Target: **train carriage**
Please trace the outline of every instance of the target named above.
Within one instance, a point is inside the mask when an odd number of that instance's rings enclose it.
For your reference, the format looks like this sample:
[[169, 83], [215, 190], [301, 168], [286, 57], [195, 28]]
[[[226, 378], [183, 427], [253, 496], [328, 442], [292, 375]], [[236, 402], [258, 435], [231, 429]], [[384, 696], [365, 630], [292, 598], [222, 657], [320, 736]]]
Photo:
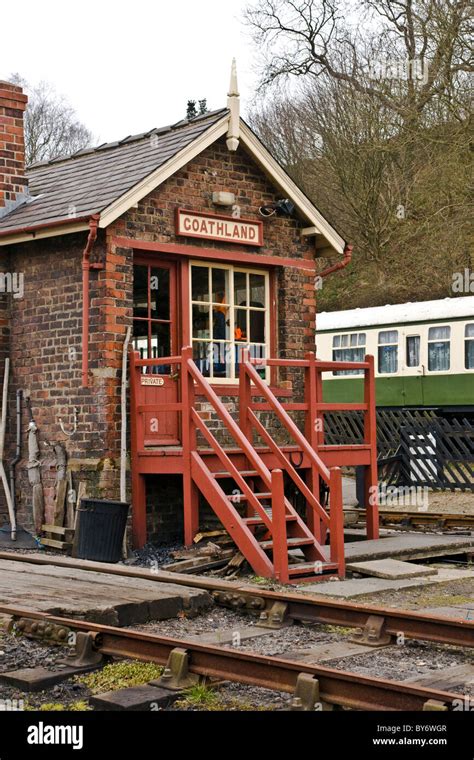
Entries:
[[[367, 353], [375, 356], [376, 399], [378, 408], [434, 409], [441, 416], [461, 415], [474, 419], [474, 295], [421, 302], [320, 313], [317, 319], [317, 357], [324, 360], [361, 361]], [[342, 402], [356, 399], [362, 401], [363, 381], [357, 369], [337, 372], [328, 372], [323, 375], [324, 399], [329, 402]]]

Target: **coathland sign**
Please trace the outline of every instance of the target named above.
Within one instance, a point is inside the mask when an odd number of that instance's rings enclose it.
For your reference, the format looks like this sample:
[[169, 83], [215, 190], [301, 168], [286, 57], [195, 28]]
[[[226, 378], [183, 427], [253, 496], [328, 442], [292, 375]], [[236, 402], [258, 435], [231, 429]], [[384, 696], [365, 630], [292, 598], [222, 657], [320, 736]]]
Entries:
[[177, 209], [176, 216], [176, 235], [185, 236], [230, 242], [253, 246], [263, 246], [263, 226], [262, 222], [224, 216], [208, 213], [201, 213], [189, 211], [182, 209]]

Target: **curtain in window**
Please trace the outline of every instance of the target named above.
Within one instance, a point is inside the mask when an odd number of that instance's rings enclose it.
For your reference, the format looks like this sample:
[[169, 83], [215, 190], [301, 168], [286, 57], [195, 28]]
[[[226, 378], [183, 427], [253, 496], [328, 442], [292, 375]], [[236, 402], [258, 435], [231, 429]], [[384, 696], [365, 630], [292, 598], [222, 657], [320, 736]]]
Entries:
[[408, 336], [406, 340], [406, 347], [407, 367], [418, 367], [420, 363], [420, 336]]
[[380, 374], [392, 374], [397, 372], [398, 368], [398, 331], [394, 330], [390, 330], [386, 331], [380, 331], [378, 338], [379, 347], [378, 350], [378, 370]]
[[450, 369], [450, 326], [440, 326], [438, 327], [430, 327], [428, 337], [428, 367], [429, 371], [446, 371]]
[[394, 345], [388, 346], [379, 346], [378, 353], [378, 365], [379, 373], [384, 374], [396, 373], [398, 368], [398, 346]]
[[[365, 353], [366, 333], [356, 333], [339, 335], [333, 337], [333, 361], [363, 362], [365, 358]], [[333, 376], [361, 375], [365, 371], [361, 370], [345, 370], [333, 372]]]

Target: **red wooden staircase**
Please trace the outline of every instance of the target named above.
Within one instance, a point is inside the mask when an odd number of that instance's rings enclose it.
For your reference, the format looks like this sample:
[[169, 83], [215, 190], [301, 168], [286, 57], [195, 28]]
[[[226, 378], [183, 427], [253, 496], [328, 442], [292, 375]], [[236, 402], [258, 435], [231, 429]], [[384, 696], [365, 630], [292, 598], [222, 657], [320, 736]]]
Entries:
[[[159, 365], [180, 365], [180, 381], [177, 385], [178, 400], [173, 403], [143, 404], [139, 389], [142, 368], [156, 364], [158, 360], [142, 360], [132, 355], [132, 408], [136, 408], [138, 415], [170, 409], [181, 414], [181, 456], [183, 474], [185, 542], [190, 545], [199, 528], [199, 497], [203, 496], [257, 575], [274, 578], [285, 584], [344, 575], [344, 529], [341, 470], [338, 465], [327, 465], [317, 449], [321, 442], [321, 430], [315, 422], [325, 406], [318, 397], [316, 362], [313, 354], [300, 362], [308, 377], [305, 402], [283, 405], [260, 375], [245, 350], [240, 363], [239, 402], [239, 420], [234, 419], [217, 393], [194, 363], [191, 348], [185, 348], [181, 356], [159, 360]], [[273, 413], [291, 442], [290, 446], [280, 446], [259, 416], [260, 411]], [[132, 460], [140, 456], [157, 456], [164, 452], [138, 450], [137, 440], [146, 437], [132, 413]], [[290, 416], [289, 411], [305, 411], [306, 425], [304, 435]], [[297, 510], [287, 496], [289, 484], [299, 494], [305, 508]], [[203, 399], [212, 412], [213, 426], [208, 425], [209, 413], [200, 413]], [[294, 466], [292, 452], [297, 452], [304, 469]], [[372, 456], [371, 446], [363, 445], [363, 457]], [[134, 489], [139, 498], [143, 487], [139, 482]], [[222, 445], [223, 433], [232, 445]], [[323, 500], [319, 494], [324, 492], [329, 495]], [[364, 367], [370, 372], [370, 362]]]
[[[188, 434], [184, 436], [190, 457], [190, 478], [208, 502], [239, 549], [257, 574], [266, 577], [273, 577], [284, 583], [329, 574], [344, 575], [344, 551], [341, 473], [338, 467], [330, 472], [300, 432], [269, 387], [264, 383], [250, 361], [248, 355], [243, 355], [240, 372], [240, 425], [236, 422], [213, 389], [198, 369], [189, 352], [184, 359], [182, 369], [189, 414]], [[307, 453], [317, 474], [326, 482], [330, 490], [331, 516], [324, 508], [298, 474], [294, 467], [245, 401], [251, 398], [252, 383], [260, 395], [278, 412], [280, 420], [295, 440]], [[318, 517], [330, 531], [331, 541], [329, 553], [296, 511], [284, 494], [284, 473], [295, 482]], [[239, 470], [195, 408], [195, 397], [198, 392], [205, 397], [245, 458], [246, 468]], [[279, 457], [279, 466], [270, 471], [251, 440], [253, 426], [268, 446]], [[220, 461], [222, 468], [219, 472], [212, 472], [196, 445], [198, 431]], [[301, 560], [290, 563], [289, 551], [300, 550]], [[233, 483], [231, 494], [223, 488], [223, 480]]]

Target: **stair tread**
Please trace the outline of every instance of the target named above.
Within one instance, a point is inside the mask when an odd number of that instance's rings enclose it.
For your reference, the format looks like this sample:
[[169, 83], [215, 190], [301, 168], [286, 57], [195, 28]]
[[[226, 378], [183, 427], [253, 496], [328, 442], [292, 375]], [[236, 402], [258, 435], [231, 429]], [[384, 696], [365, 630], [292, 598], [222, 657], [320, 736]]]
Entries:
[[[243, 518], [243, 522], [249, 525], [255, 524], [253, 525], [263, 524], [263, 521], [260, 516], [256, 515], [255, 516]], [[296, 521], [296, 516], [290, 514], [286, 516], [286, 521]], [[265, 510], [267, 514], [271, 521], [272, 515], [270, 510]]]
[[[306, 537], [291, 537], [287, 539], [287, 544], [288, 548], [294, 548], [300, 546], [307, 545], [311, 545], [315, 542], [312, 538]], [[273, 540], [272, 539], [259, 542], [261, 547], [265, 549], [272, 548], [273, 546]]]
[[[244, 494], [225, 494], [231, 501], [246, 501], [250, 498]], [[271, 492], [264, 492], [260, 493], [254, 492], [254, 496], [259, 499], [268, 499], [272, 497]]]
[[[234, 479], [234, 476], [230, 473], [226, 471], [220, 471], [216, 472], [211, 472], [212, 476], [217, 479], [220, 478], [225, 478]], [[254, 470], [243, 470], [238, 473], [243, 477], [258, 476], [258, 472]]]
[[[311, 573], [315, 575], [319, 575], [322, 573], [316, 573], [315, 568], [316, 562], [310, 562], [308, 563], [304, 563], [292, 565], [289, 565], [288, 569], [289, 575], [297, 575], [305, 573]], [[329, 570], [334, 570], [338, 568], [338, 563], [321, 561], [322, 568], [321, 566], [322, 571]]]

